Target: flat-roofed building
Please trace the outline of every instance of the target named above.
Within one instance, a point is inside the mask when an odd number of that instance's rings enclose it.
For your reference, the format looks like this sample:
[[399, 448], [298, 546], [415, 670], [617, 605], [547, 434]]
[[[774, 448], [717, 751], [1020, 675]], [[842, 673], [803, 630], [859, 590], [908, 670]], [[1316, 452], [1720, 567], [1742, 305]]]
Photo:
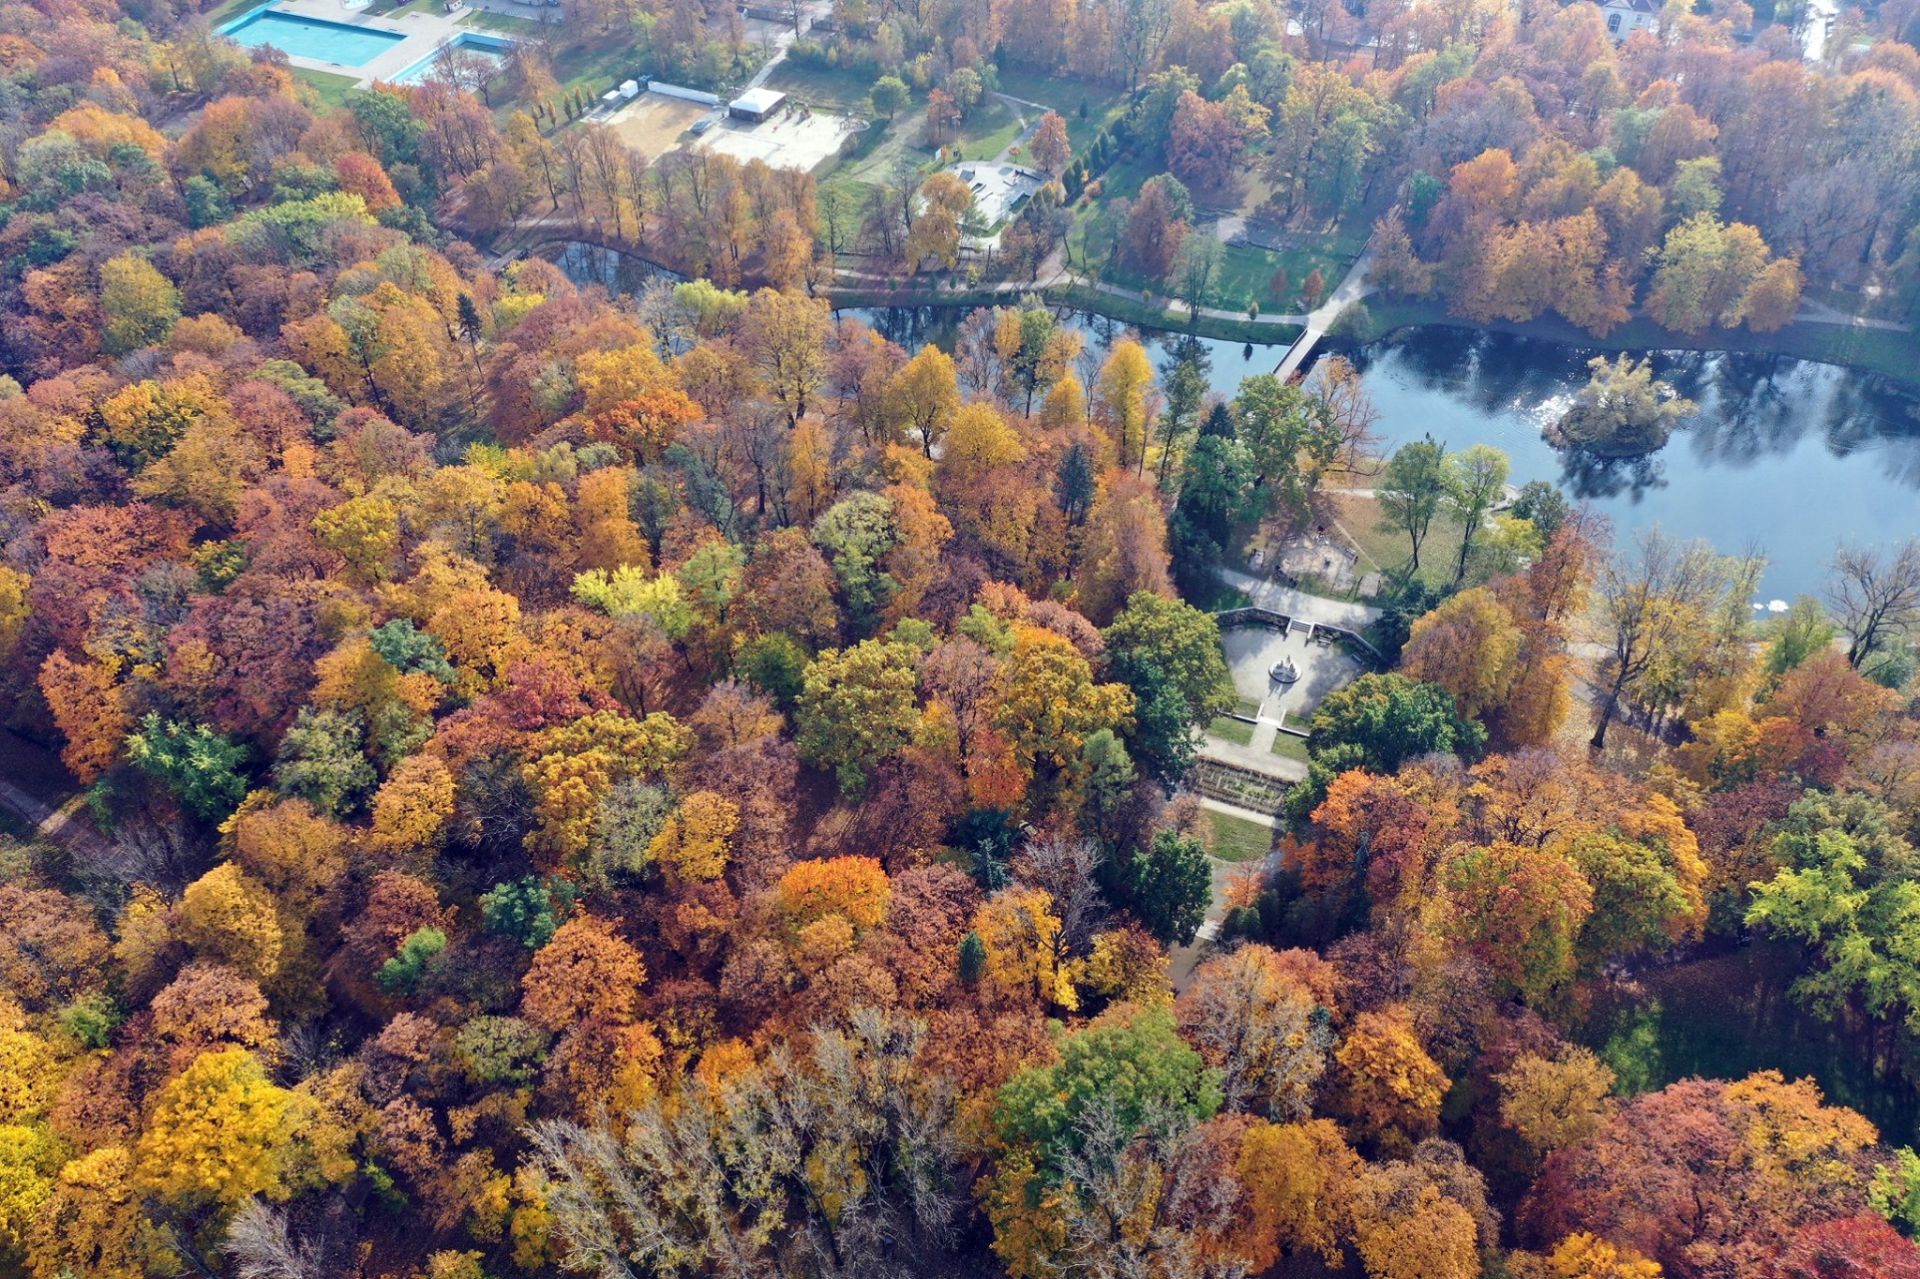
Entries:
[[765, 88], [754, 88], [743, 93], [729, 104], [729, 113], [732, 118], [754, 122], [762, 122], [771, 116], [784, 102], [786, 95], [781, 92]]

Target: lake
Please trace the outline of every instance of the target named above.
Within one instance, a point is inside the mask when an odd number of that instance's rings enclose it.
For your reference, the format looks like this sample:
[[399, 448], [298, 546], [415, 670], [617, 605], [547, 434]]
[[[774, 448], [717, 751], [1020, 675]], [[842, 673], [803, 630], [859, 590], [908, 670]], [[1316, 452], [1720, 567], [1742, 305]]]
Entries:
[[[1675, 351], [1652, 353], [1655, 370], [1700, 407], [1664, 449], [1646, 458], [1607, 462], [1555, 450], [1540, 434], [1588, 377], [1587, 361], [1600, 352], [1563, 344], [1442, 326], [1403, 329], [1387, 340], [1346, 351], [1380, 413], [1376, 431], [1384, 451], [1429, 433], [1453, 450], [1485, 441], [1513, 459], [1512, 483], [1548, 478], [1610, 518], [1620, 541], [1653, 524], [1679, 536], [1704, 538], [1726, 553], [1757, 550], [1768, 557], [1761, 599], [1784, 599], [1821, 590], [1835, 545], [1844, 539], [1886, 544], [1920, 533], [1920, 396], [1878, 377], [1820, 363], [1765, 356]], [[949, 347], [968, 307], [930, 306], [843, 309], [909, 349], [930, 341]], [[560, 260], [573, 278], [629, 292], [663, 272], [617, 254], [572, 245]], [[1220, 395], [1231, 397], [1243, 377], [1275, 368], [1284, 348], [1201, 339], [1211, 358], [1210, 383]], [[1089, 368], [1128, 327], [1099, 315], [1061, 313], [1088, 337]], [[1166, 367], [1175, 335], [1148, 334], [1158, 365]]]
[[[1341, 352], [1356, 366], [1380, 415], [1376, 430], [1383, 452], [1428, 434], [1455, 450], [1482, 441], [1504, 450], [1513, 461], [1512, 483], [1548, 478], [1610, 518], [1619, 541], [1655, 524], [1672, 534], [1706, 539], [1726, 553], [1755, 548], [1768, 557], [1761, 598], [1780, 599], [1820, 591], [1835, 546], [1843, 539], [1887, 544], [1920, 533], [1920, 396], [1878, 377], [1830, 365], [1770, 356], [1676, 351], [1651, 353], [1656, 372], [1700, 406], [1663, 450], [1644, 458], [1610, 462], [1555, 449], [1541, 434], [1588, 378], [1587, 361], [1602, 352], [1550, 342], [1442, 326], [1403, 329], [1388, 340]], [[949, 345], [963, 309], [925, 307], [849, 310], [904, 346], [934, 341]], [[1219, 394], [1231, 396], [1244, 376], [1273, 370], [1285, 348], [1200, 339], [1211, 359], [1210, 382]], [[1127, 329], [1107, 318], [1069, 313], [1097, 352]], [[1170, 361], [1175, 335], [1150, 334], [1149, 345], [1162, 368]]]

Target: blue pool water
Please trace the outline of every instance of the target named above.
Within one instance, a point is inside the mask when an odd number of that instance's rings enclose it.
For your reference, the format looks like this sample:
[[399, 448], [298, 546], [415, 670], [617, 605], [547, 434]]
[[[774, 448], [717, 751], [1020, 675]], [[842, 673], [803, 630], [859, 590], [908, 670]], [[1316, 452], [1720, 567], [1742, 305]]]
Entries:
[[349, 67], [361, 66], [405, 38], [400, 34], [289, 14], [271, 9], [259, 10], [224, 29], [223, 34], [241, 45], [251, 47], [270, 45], [288, 54]]
[[444, 51], [450, 48], [457, 47], [496, 64], [503, 64], [513, 41], [503, 37], [478, 33], [463, 32], [402, 71], [391, 82], [398, 84], [415, 84], [427, 77]]

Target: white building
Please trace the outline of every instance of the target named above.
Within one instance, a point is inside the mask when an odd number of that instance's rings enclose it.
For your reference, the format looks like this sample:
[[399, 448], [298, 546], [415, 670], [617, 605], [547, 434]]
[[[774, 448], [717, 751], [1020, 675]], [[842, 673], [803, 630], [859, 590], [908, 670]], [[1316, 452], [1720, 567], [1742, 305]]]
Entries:
[[777, 110], [785, 100], [786, 94], [765, 88], [752, 88], [743, 93], [729, 104], [729, 114], [735, 119], [758, 123], [765, 120]]
[[1602, 9], [1608, 34], [1613, 41], [1620, 42], [1636, 31], [1654, 28], [1661, 7], [1653, 0], [1596, 0]]

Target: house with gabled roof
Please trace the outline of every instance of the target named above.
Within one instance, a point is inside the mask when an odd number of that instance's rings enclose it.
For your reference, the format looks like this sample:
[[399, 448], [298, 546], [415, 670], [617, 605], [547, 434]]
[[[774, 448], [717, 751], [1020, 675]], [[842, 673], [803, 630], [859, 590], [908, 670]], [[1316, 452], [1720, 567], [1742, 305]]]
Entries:
[[1594, 0], [1602, 8], [1608, 36], [1618, 44], [1636, 31], [1654, 28], [1661, 8], [1655, 0]]

